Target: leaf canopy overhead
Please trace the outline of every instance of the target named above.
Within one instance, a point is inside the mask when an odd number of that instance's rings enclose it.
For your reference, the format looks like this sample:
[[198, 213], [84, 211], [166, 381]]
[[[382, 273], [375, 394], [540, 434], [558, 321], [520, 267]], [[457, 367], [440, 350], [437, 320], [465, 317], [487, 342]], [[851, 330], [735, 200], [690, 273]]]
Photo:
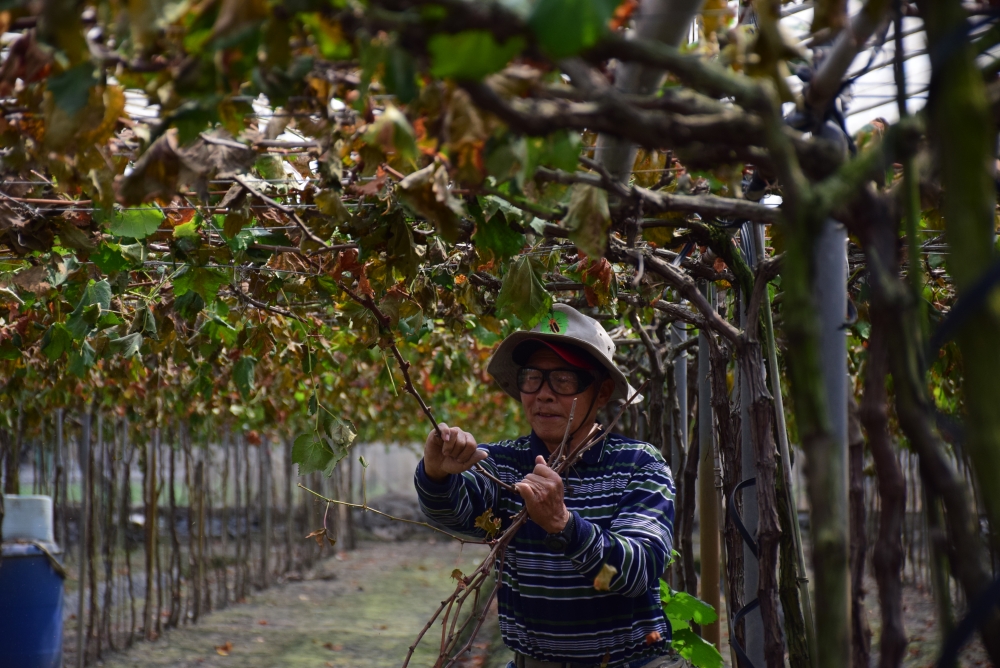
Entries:
[[[8, 408], [31, 396], [61, 406], [99, 386], [107, 403], [158, 416], [153, 395], [184, 415], [233, 417], [255, 426], [287, 421], [315, 428], [317, 407], [357, 423], [361, 437], [413, 438], [426, 428], [399, 392], [399, 375], [385, 355], [388, 342], [398, 341], [439, 418], [465, 420], [485, 438], [517, 431], [517, 413], [482, 371], [492, 346], [508, 332], [538, 322], [558, 299], [602, 316], [617, 337], [631, 336], [623, 312], [635, 306], [651, 322], [657, 300], [675, 301], [683, 291], [674, 274], [650, 269], [695, 241], [682, 270], [729, 288], [746, 265], [724, 224], [736, 217], [773, 221], [774, 214], [742, 198], [742, 172], [773, 167], [740, 65], [755, 51], [757, 34], [719, 14], [686, 56], [670, 50], [627, 51], [619, 37], [634, 6], [607, 0], [541, 0], [517, 4], [378, 0], [358, 3], [220, 0], [166, 5], [83, 5], [80, 12], [59, 12], [58, 3], [10, 3], [3, 20], [18, 33], [0, 69], [3, 194], [0, 204], [4, 317], [0, 332]], [[662, 91], [628, 99], [608, 88], [614, 62], [654, 61], [672, 73]], [[629, 185], [615, 184], [591, 161], [598, 131], [640, 145]], [[809, 174], [830, 174], [840, 162], [821, 139], [795, 136], [792, 148]], [[388, 329], [347, 296], [341, 283], [373, 299], [390, 319]]]

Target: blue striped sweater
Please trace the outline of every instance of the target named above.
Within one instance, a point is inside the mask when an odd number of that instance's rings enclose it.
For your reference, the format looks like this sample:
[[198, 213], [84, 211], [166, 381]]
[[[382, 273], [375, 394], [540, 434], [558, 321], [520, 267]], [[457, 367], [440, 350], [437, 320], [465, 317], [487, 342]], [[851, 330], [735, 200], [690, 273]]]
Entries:
[[[519, 530], [505, 554], [499, 602], [500, 629], [507, 647], [536, 659], [600, 665], [606, 661], [609, 668], [630, 666], [666, 653], [671, 633], [659, 600], [659, 579], [672, 546], [674, 484], [667, 464], [652, 445], [612, 434], [586, 452], [564, 478], [566, 507], [575, 517], [574, 535], [564, 554], [551, 551], [543, 543], [546, 532], [531, 520]], [[441, 524], [463, 534], [484, 537], [483, 531], [475, 527], [475, 519], [490, 508], [505, 530], [522, 506], [521, 496], [511, 494], [478, 472], [468, 471], [437, 484], [425, 474], [422, 460], [416, 471], [415, 484], [424, 514]], [[536, 455], [548, 456], [548, 449], [536, 435], [479, 446], [490, 453], [482, 465], [493, 475], [510, 485], [519, 482], [533, 470]], [[608, 591], [596, 591], [593, 582], [605, 563], [616, 569]]]

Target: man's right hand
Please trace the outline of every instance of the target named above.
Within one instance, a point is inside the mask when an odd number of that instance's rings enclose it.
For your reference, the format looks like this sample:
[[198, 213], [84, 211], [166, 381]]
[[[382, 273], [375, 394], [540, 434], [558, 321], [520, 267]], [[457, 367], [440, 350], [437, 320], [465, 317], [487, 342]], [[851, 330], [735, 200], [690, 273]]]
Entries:
[[477, 448], [477, 441], [473, 435], [456, 427], [450, 427], [444, 423], [439, 424], [440, 436], [437, 430], [432, 429], [426, 440], [423, 459], [425, 472], [430, 479], [436, 482], [442, 482], [447, 479], [448, 475], [462, 473], [488, 457], [488, 452]]

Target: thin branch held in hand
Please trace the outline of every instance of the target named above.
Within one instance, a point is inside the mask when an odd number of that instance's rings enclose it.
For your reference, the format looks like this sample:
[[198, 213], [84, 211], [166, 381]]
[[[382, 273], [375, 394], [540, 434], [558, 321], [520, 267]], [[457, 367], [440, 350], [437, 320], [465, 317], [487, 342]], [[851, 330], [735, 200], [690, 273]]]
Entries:
[[[417, 400], [422, 410], [439, 436], [443, 441], [443, 435], [430, 409], [414, 386], [409, 371], [411, 363], [404, 359], [394, 341], [389, 346], [389, 347], [400, 368], [404, 378], [404, 384], [403, 389]], [[390, 331], [391, 319], [385, 315], [371, 297], [364, 295], [360, 295], [347, 287], [343, 282], [338, 281], [338, 285], [350, 298], [370, 311], [376, 319], [381, 329]], [[481, 464], [477, 463], [475, 467], [477, 471], [504, 489], [513, 494], [517, 494], [515, 488], [489, 473]]]
[[[324, 501], [328, 504], [327, 511], [330, 503], [374, 513], [390, 520], [416, 525], [431, 529], [463, 544], [488, 544], [488, 542], [463, 538], [424, 522], [396, 517], [374, 508], [367, 505], [367, 503], [361, 504], [352, 503], [328, 498], [317, 492], [299, 483], [296, 485], [305, 491], [310, 493]], [[324, 528], [326, 528], [326, 515], [324, 515]]]
[[572, 404], [563, 438], [557, 449], [550, 458], [549, 467], [554, 466], [560, 461], [569, 438], [571, 429], [575, 414], [578, 399], [574, 397]]

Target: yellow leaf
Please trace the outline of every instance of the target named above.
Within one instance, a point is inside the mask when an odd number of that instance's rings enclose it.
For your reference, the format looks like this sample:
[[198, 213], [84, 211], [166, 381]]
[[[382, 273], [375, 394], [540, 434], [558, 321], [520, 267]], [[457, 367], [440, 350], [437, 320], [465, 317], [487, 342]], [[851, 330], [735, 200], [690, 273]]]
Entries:
[[612, 579], [618, 572], [615, 567], [605, 563], [596, 577], [595, 577], [593, 585], [597, 591], [610, 591], [610, 583]]
[[475, 527], [484, 530], [489, 538], [491, 538], [499, 532], [501, 525], [500, 519], [493, 516], [492, 510], [488, 508], [483, 514], [476, 518], [475, 523]]

